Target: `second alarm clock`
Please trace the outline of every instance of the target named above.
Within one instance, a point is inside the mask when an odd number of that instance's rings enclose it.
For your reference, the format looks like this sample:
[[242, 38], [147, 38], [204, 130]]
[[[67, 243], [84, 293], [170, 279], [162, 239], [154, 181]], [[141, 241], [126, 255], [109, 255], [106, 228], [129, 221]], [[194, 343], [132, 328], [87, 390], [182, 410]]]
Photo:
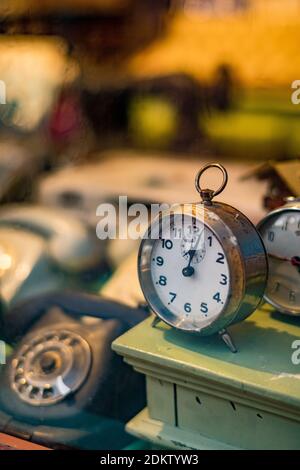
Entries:
[[[233, 352], [236, 349], [226, 329], [229, 325], [243, 320], [255, 310], [262, 300], [267, 280], [267, 256], [261, 237], [252, 223], [239, 211], [231, 206], [213, 200], [226, 186], [228, 178], [226, 170], [222, 165], [214, 163], [204, 166], [196, 176], [196, 188], [202, 199], [201, 203], [179, 204], [160, 214], [150, 225], [147, 233], [141, 243], [138, 261], [138, 267], [140, 283], [147, 302], [157, 318], [178, 329], [203, 335], [219, 333]], [[223, 182], [219, 190], [203, 189], [200, 185], [200, 178], [206, 170], [213, 167], [217, 168], [223, 173]]]
[[285, 205], [271, 212], [259, 223], [258, 227], [267, 250], [269, 261], [269, 273], [268, 282], [265, 294], [265, 300], [276, 308], [279, 312], [290, 315], [300, 315], [300, 199], [290, 198]]

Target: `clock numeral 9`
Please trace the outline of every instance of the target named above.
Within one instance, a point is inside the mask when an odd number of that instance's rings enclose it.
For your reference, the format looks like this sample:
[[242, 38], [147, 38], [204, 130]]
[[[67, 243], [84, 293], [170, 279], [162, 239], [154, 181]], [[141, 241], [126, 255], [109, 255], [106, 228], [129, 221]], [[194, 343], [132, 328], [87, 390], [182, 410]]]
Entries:
[[208, 308], [207, 303], [202, 302], [200, 307], [200, 311], [203, 313], [207, 313], [208, 312]]
[[190, 313], [192, 311], [191, 304], [189, 303], [185, 303], [184, 305], [184, 309], [186, 313]]
[[173, 248], [173, 244], [172, 240], [166, 239], [168, 240], [162, 239], [162, 247], [167, 249], [170, 250]]
[[159, 266], [163, 266], [164, 262], [164, 260], [161, 256], [158, 256], [152, 260], [155, 261], [158, 267]]
[[178, 239], [181, 239], [182, 237], [182, 228], [180, 227], [174, 227], [174, 237]]

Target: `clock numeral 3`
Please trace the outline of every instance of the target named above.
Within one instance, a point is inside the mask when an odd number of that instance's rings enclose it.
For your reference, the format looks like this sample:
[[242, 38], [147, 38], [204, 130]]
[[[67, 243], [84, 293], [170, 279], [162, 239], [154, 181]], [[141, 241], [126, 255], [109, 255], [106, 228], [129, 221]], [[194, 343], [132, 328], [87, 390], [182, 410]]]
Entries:
[[163, 266], [164, 262], [164, 259], [160, 256], [158, 256], [153, 260], [156, 261], [157, 266]]
[[296, 293], [294, 291], [290, 291], [289, 294], [289, 302], [291, 303], [295, 303], [296, 299]]
[[221, 279], [220, 284], [223, 285], [227, 285], [227, 276], [225, 274], [221, 274]]

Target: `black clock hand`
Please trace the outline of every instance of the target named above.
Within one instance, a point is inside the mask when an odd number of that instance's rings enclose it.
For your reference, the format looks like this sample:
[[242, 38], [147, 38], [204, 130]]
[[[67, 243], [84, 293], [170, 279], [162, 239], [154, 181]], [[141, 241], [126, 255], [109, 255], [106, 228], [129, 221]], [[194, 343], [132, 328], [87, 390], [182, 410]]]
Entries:
[[182, 271], [183, 276], [188, 277], [192, 276], [193, 275], [195, 271], [193, 267], [191, 265], [192, 260], [196, 253], [203, 230], [202, 231], [199, 235], [196, 244], [195, 244], [193, 249], [187, 250], [189, 251], [185, 253], [185, 255], [189, 255], [189, 260], [188, 264]]
[[295, 256], [291, 258], [291, 262], [293, 266], [295, 266], [298, 270], [299, 274], [300, 272], [300, 256]]
[[281, 257], [281, 256], [269, 253], [268, 255], [273, 258], [278, 259], [282, 261], [287, 261], [289, 262], [298, 269], [299, 274], [300, 272], [300, 256], [293, 256], [290, 260], [289, 258]]
[[269, 257], [277, 259], [283, 261], [290, 261], [290, 259], [288, 258], [277, 255], [270, 253], [268, 253], [268, 255]]
[[189, 250], [186, 254], [190, 255], [189, 256], [189, 260], [188, 265], [184, 268], [183, 268], [182, 272], [183, 276], [188, 277], [192, 276], [193, 275], [195, 270], [194, 269], [191, 265], [192, 260], [196, 252], [196, 251], [194, 248], [193, 250]]

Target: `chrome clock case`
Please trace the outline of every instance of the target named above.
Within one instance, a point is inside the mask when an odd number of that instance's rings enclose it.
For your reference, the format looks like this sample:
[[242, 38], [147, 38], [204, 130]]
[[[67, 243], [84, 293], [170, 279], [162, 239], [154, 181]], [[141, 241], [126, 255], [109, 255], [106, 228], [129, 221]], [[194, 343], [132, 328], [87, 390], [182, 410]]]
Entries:
[[[246, 216], [232, 206], [211, 200], [223, 190], [227, 183], [227, 172], [222, 165], [216, 163], [205, 165], [196, 176], [196, 187], [202, 198], [202, 202], [182, 205], [173, 206], [170, 211], [163, 212], [151, 223], [146, 234], [141, 243], [138, 258], [138, 269], [140, 284], [146, 299], [151, 309], [157, 316], [161, 320], [173, 327], [192, 332], [204, 336], [219, 332], [230, 348], [234, 350], [235, 348], [226, 331], [229, 325], [242, 321], [252, 313], [259, 305], [263, 297], [267, 281], [268, 266], [266, 250], [259, 234], [255, 227]], [[176, 324], [176, 317], [161, 300], [157, 294], [151, 275], [152, 250], [157, 240], [152, 234], [164, 229], [164, 220], [170, 217], [171, 212], [171, 217], [182, 213], [201, 220], [204, 224], [215, 236], [223, 247], [229, 269], [229, 295], [219, 315], [206, 323], [201, 329], [183, 327]], [[223, 172], [223, 185], [216, 191], [201, 188], [199, 182], [204, 171], [214, 166]]]
[[[257, 226], [258, 231], [262, 234], [263, 231], [266, 224], [272, 220], [288, 212], [294, 212], [300, 214], [300, 198], [290, 197], [286, 199], [286, 203], [282, 206], [270, 212], [261, 220]], [[300, 305], [296, 308], [291, 307], [287, 308], [273, 300], [268, 293], [268, 287], [265, 292], [264, 297], [265, 301], [274, 307], [278, 311], [283, 314], [291, 316], [300, 316]], [[300, 245], [299, 247], [299, 253], [300, 251]], [[270, 273], [271, 276], [271, 270]], [[300, 277], [299, 280], [300, 283]]]

